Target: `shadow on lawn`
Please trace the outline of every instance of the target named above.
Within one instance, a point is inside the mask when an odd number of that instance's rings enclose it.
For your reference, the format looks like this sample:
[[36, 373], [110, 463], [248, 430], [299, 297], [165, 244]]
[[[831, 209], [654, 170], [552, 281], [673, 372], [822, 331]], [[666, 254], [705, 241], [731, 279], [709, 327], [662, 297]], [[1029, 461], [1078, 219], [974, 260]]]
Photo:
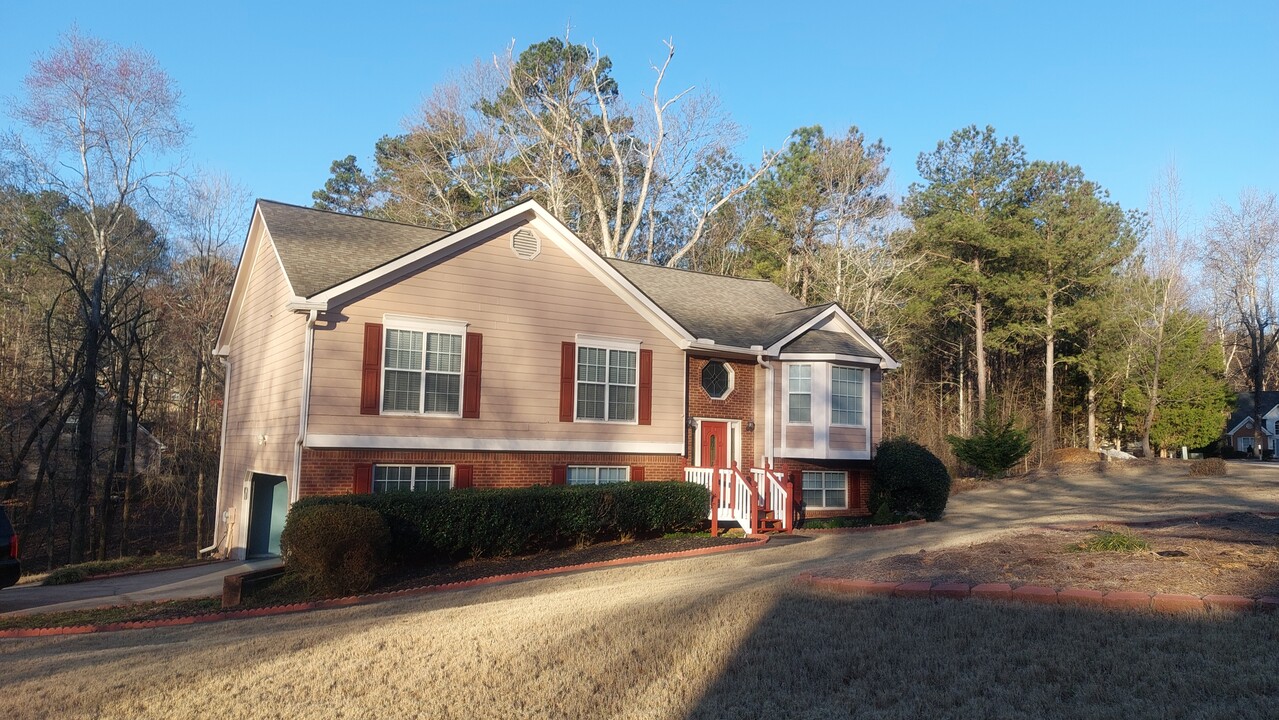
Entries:
[[788, 590], [761, 620], [687, 718], [834, 717], [915, 718], [1140, 717], [1161, 718], [1274, 718], [1279, 690], [1279, 659], [1272, 650], [1279, 639], [1279, 624], [1274, 617], [1249, 615], [1184, 617], [964, 601], [860, 598], [796, 588]]

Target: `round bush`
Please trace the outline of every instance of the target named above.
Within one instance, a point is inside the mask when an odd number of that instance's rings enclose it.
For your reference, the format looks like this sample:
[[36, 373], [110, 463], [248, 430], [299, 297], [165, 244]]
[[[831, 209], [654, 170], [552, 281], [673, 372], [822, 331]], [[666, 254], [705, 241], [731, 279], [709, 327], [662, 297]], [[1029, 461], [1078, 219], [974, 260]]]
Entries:
[[384, 570], [390, 541], [390, 531], [384, 518], [374, 509], [352, 505], [333, 504], [300, 506], [291, 510], [281, 537], [281, 545], [288, 572], [296, 576], [313, 592], [328, 596], [350, 595], [368, 590]]
[[895, 513], [919, 515], [930, 521], [939, 519], [943, 514], [950, 492], [951, 478], [943, 463], [926, 448], [905, 438], [896, 438], [881, 442], [874, 463], [874, 475], [871, 492], [871, 507], [879, 508], [885, 505]]

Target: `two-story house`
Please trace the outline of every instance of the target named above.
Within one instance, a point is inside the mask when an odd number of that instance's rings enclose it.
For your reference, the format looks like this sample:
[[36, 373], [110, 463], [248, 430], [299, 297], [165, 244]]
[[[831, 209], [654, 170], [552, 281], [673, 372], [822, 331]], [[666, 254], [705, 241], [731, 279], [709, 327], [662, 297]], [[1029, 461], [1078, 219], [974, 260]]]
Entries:
[[[715, 518], [759, 529], [747, 505], [779, 514], [802, 500], [809, 516], [866, 514], [870, 462], [881, 435], [881, 372], [898, 364], [836, 304], [807, 307], [770, 282], [713, 275], [602, 258], [535, 202], [522, 203], [454, 233], [259, 200], [255, 208], [216, 351], [226, 366], [225, 413], [217, 505], [219, 550], [236, 557], [275, 553], [287, 505], [300, 497], [321, 494], [665, 480], [699, 481], [715, 493]], [[789, 516], [774, 525], [789, 530]]]

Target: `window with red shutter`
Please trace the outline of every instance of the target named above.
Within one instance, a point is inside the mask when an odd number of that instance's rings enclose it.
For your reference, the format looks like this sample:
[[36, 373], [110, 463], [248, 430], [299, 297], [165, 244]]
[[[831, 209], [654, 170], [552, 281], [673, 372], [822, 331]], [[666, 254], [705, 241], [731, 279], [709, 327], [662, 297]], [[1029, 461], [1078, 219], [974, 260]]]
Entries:
[[462, 418], [480, 418], [481, 379], [483, 340], [482, 334], [469, 331], [466, 335], [465, 368], [463, 387]]
[[360, 409], [361, 414], [377, 415], [380, 411], [380, 398], [383, 328], [382, 323], [365, 323], [364, 328], [363, 358], [362, 369]]

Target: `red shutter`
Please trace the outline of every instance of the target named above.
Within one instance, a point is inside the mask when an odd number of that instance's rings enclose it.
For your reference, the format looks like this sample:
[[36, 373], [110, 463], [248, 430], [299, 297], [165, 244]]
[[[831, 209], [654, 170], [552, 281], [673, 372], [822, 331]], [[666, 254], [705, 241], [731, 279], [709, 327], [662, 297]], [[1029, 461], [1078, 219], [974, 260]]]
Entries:
[[653, 370], [652, 366], [653, 356], [652, 350], [642, 349], [639, 356], [638, 405], [638, 425], [652, 425], [652, 378]]
[[367, 494], [372, 492], [372, 484], [373, 468], [372, 464], [358, 464], [354, 466], [353, 481], [353, 492], [356, 494]]
[[462, 418], [480, 418], [480, 412], [482, 353], [483, 339], [480, 333], [467, 332], [466, 337], [466, 364], [463, 381], [464, 385], [462, 408]]
[[551, 485], [565, 485], [567, 481], [567, 465], [556, 465], [552, 467]]
[[473, 465], [456, 465], [454, 469], [454, 481], [453, 485], [454, 489], [464, 489], [473, 487]]
[[643, 482], [645, 479], [645, 466], [630, 466], [630, 481], [635, 482]]
[[361, 397], [360, 404], [360, 413], [376, 415], [380, 413], [380, 396], [383, 326], [379, 323], [364, 323], [364, 334]]
[[561, 365], [560, 394], [560, 422], [573, 422], [575, 413], [575, 393], [576, 345], [572, 342], [562, 342]]

